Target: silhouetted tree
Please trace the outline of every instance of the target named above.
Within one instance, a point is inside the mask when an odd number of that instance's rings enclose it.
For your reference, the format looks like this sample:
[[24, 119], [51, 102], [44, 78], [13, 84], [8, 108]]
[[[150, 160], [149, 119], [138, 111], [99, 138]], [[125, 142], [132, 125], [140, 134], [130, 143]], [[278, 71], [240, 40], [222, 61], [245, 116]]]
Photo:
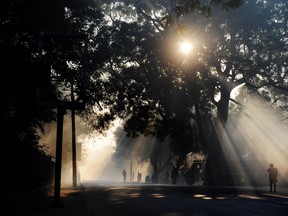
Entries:
[[[151, 63], [155, 63], [151, 68], [152, 64], [145, 64], [150, 77], [153, 74], [162, 74], [156, 77], [157, 83], [153, 91], [149, 92], [149, 98], [154, 100], [147, 100], [148, 104], [144, 113], [148, 114], [153, 108], [153, 103], [156, 105], [154, 111], [160, 111], [155, 119], [162, 121], [171, 117], [177, 112], [170, 107], [176, 104], [183, 109], [193, 107], [196, 103], [202, 102], [200, 115], [203, 117], [205, 113], [213, 113], [213, 107], [216, 108], [216, 113], [213, 127], [204, 127], [204, 131], [207, 143], [203, 143], [209, 156], [207, 166], [208, 175], [205, 184], [221, 184], [221, 166], [213, 167], [212, 164], [226, 164], [221, 150], [222, 136], [225, 131], [225, 124], [227, 120], [229, 112], [229, 105], [231, 100], [230, 94], [233, 89], [241, 84], [247, 83], [247, 79], [254, 80], [261, 75], [261, 68], [265, 65], [257, 64], [260, 68], [250, 77], [252, 70], [247, 70], [248, 65], [254, 65], [254, 62], [247, 61], [246, 54], [250, 53], [252, 58], [257, 52], [261, 56], [264, 50], [258, 49], [263, 45], [257, 46], [258, 42], [253, 40], [253, 36], [257, 37], [256, 32], [262, 33], [269, 29], [269, 23], [264, 21], [263, 16], [270, 20], [270, 14], [266, 9], [269, 4], [277, 11], [277, 3], [279, 8], [285, 8], [285, 4], [281, 6], [281, 2], [274, 3], [265, 1], [266, 2], [249, 2], [242, 5], [242, 7], [234, 11], [224, 11], [219, 8], [210, 6], [208, 16], [203, 18], [203, 11], [194, 9], [193, 14], [182, 13], [183, 17], [178, 14], [173, 22], [166, 16], [166, 28], [162, 36], [168, 36], [172, 38], [193, 34], [197, 41], [197, 49], [198, 59], [192, 59], [188, 66], [184, 68], [178, 67], [172, 67], [180, 61], [175, 57], [170, 60], [169, 64], [165, 65], [162, 58], [157, 58], [157, 52], [151, 51], [149, 56], [154, 53], [153, 58], [149, 58]], [[141, 97], [135, 98], [132, 105], [127, 104], [123, 107], [127, 107], [130, 115], [130, 119], [138, 125], [130, 124], [131, 132], [135, 130], [134, 134], [145, 131], [147, 132], [147, 128], [151, 129], [147, 116], [143, 116], [143, 122], [136, 120], [141, 116], [136, 117], [141, 109], [130, 109], [130, 107], [145, 101], [143, 95], [147, 94], [150, 86], [154, 83], [152, 79], [140, 86], [134, 75], [132, 80], [124, 82], [133, 84], [133, 90], [137, 90], [138, 94], [141, 93]], [[181, 105], [172, 101], [173, 95], [176, 91], [182, 92], [186, 96]], [[141, 58], [136, 64], [129, 68], [130, 74], [135, 73], [139, 74], [144, 67], [144, 63], [140, 66]], [[128, 91], [129, 98], [133, 98], [134, 91]], [[148, 77], [146, 72], [138, 78]], [[188, 71], [197, 75], [191, 76], [186, 72]], [[136, 5], [143, 14], [144, 9]], [[121, 98], [122, 101], [126, 98], [125, 93]], [[283, 46], [279, 46], [275, 51], [280, 47], [283, 51]], [[155, 62], [154, 59], [159, 59], [159, 62]], [[168, 40], [167, 44], [172, 42], [172, 40]], [[185, 83], [185, 91], [183, 88], [183, 83]], [[166, 56], [160, 53], [160, 57]], [[123, 75], [117, 74], [118, 78]], [[244, 13], [248, 15], [243, 18]], [[169, 86], [168, 82], [174, 84]], [[248, 50], [247, 42], [250, 45]], [[150, 13], [145, 13], [145, 17]], [[162, 51], [164, 47], [159, 47]], [[175, 47], [171, 50], [175, 52]], [[161, 83], [161, 79], [166, 82]], [[195, 95], [197, 92], [202, 94]], [[156, 67], [157, 71], [153, 73]], [[262, 43], [261, 39], [258, 43]], [[235, 17], [242, 17], [238, 19]]]
[[[8, 184], [12, 184], [21, 177], [28, 176], [26, 183], [31, 185], [23, 185], [31, 190], [30, 186], [39, 186], [31, 179], [40, 171], [34, 167], [30, 166], [30, 160], [34, 160], [38, 157], [28, 157], [39, 150], [39, 154], [45, 154], [45, 149], [39, 145], [39, 139], [44, 130], [45, 124], [56, 120], [56, 113], [54, 107], [46, 107], [42, 104], [40, 107], [36, 106], [40, 100], [44, 99], [48, 104], [52, 104], [58, 100], [63, 100], [67, 99], [66, 92], [57, 85], [55, 85], [55, 76], [66, 90], [74, 79], [75, 89], [79, 96], [83, 96], [83, 86], [82, 82], [83, 74], [84, 39], [78, 40], [74, 35], [81, 35], [88, 32], [91, 27], [101, 20], [103, 16], [98, 9], [98, 6], [92, 1], [36, 1], [30, 0], [26, 1], [8, 1], [4, 0], [1, 4], [0, 11], [0, 28], [1, 34], [0, 39], [1, 61], [3, 80], [11, 82], [10, 84], [2, 85], [2, 90], [3, 94], [2, 101], [3, 105], [1, 122], [3, 130], [3, 135], [2, 139], [7, 140], [4, 146], [4, 152], [16, 156], [10, 158], [5, 169], [6, 180]], [[26, 175], [26, 173], [33, 173], [34, 169], [35, 175]], [[16, 189], [16, 186], [23, 187], [22, 184], [15, 184]], [[32, 161], [32, 163], [37, 163], [37, 161]], [[24, 170], [20, 174], [19, 170]], [[76, 68], [71, 67], [73, 64]]]

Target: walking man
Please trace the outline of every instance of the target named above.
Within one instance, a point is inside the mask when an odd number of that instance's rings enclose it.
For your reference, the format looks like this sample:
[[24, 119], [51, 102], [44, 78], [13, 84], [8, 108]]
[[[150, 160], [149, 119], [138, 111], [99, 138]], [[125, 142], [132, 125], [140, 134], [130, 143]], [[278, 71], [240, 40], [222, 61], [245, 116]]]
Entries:
[[269, 178], [270, 192], [272, 192], [272, 188], [275, 193], [276, 191], [276, 186], [278, 173], [278, 169], [275, 167], [274, 167], [273, 163], [271, 163], [268, 169], [267, 170], [268, 174], [269, 172]]
[[123, 169], [122, 174], [123, 176], [123, 180], [125, 184], [126, 181], [126, 176], [127, 174], [125, 169]]

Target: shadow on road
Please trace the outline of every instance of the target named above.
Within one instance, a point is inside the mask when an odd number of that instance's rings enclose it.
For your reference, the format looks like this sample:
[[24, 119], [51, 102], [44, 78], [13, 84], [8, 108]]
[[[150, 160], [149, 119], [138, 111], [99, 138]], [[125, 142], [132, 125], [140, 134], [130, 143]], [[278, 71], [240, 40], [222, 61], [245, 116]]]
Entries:
[[265, 187], [258, 188], [246, 187], [213, 187], [178, 185], [144, 184], [146, 183], [123, 183], [109, 182], [91, 181], [89, 182], [83, 182], [78, 188], [63, 188], [61, 191], [61, 197], [62, 207], [53, 207], [53, 194], [47, 194], [46, 198], [39, 204], [18, 207], [22, 214], [33, 216], [39, 215], [44, 216], [49, 215], [58, 216], [72, 216], [77, 215], [86, 216], [106, 216], [123, 215], [128, 216], [132, 215], [147, 216], [165, 216], [178, 215], [176, 216], [189, 215], [234, 215], [274, 215], [287, 216], [288, 208], [288, 195], [286, 188], [276, 193], [268, 193]]

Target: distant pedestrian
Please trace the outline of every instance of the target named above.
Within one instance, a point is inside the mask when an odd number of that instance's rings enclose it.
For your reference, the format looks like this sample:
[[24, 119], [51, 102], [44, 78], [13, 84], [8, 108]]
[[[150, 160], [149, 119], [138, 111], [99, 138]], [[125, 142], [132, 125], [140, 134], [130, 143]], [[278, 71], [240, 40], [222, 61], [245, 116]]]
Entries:
[[172, 171], [171, 174], [171, 182], [172, 184], [176, 184], [177, 183], [178, 171], [177, 167], [175, 166]]
[[151, 182], [154, 183], [156, 183], [156, 178], [154, 173], [153, 173], [151, 178]]
[[125, 169], [123, 169], [122, 174], [123, 176], [123, 180], [125, 184], [126, 181], [126, 176], [127, 174]]
[[150, 176], [148, 174], [145, 178], [145, 182], [148, 183], [150, 182]]
[[272, 189], [275, 193], [276, 191], [276, 185], [278, 180], [277, 179], [278, 173], [278, 169], [275, 167], [274, 167], [273, 163], [272, 162], [267, 170], [268, 174], [269, 172], [269, 180], [270, 192], [272, 192]]
[[142, 178], [142, 173], [138, 172], [137, 175], [137, 182], [141, 182]]

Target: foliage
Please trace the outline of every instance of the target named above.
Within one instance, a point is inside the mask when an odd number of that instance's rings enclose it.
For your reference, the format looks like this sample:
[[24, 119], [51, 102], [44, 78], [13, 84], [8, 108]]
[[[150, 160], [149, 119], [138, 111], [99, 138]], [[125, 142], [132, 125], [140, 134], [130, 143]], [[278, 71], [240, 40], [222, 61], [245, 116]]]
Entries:
[[[56, 120], [55, 100], [68, 99], [64, 92], [54, 82], [55, 80], [48, 79], [55, 76], [66, 88], [73, 79], [77, 80], [78, 84], [75, 90], [80, 95], [81, 86], [82, 70], [74, 69], [73, 71], [68, 67], [67, 62], [79, 63], [82, 59], [83, 53], [82, 43], [77, 40], [72, 40], [68, 35], [81, 34], [89, 30], [89, 26], [95, 25], [102, 16], [94, 2], [89, 0], [81, 1], [37, 1], [29, 0], [11, 1], [5, 0], [1, 2], [0, 13], [0, 29], [1, 33], [0, 40], [1, 63], [3, 80], [12, 82], [2, 86], [3, 97], [2, 98], [4, 106], [1, 121], [4, 135], [3, 140], [8, 141], [4, 146], [4, 151], [10, 155], [14, 155], [13, 164], [21, 164], [21, 167], [8, 166], [7, 179], [8, 185], [15, 183], [11, 181], [19, 178], [19, 174], [23, 176], [28, 174], [27, 183], [24, 188], [34, 184], [36, 180], [43, 181], [38, 178], [30, 180], [45, 170], [31, 165], [41, 163], [38, 157], [45, 153], [45, 149], [39, 143], [40, 136], [44, 133], [44, 128], [45, 124]], [[59, 35], [65, 36], [67, 40], [60, 39]], [[42, 175], [50, 175], [49, 170]], [[23, 170], [21, 173], [17, 172], [17, 168]], [[35, 175], [28, 175], [35, 171]], [[33, 187], [43, 186], [35, 184]], [[47, 108], [45, 104], [49, 104]], [[32, 153], [33, 157], [29, 157]]]
[[[88, 0], [82, 1], [39, 1], [4, 1], [0, 11], [1, 29], [0, 44], [2, 56], [4, 80], [22, 80], [13, 83], [14, 89], [5, 87], [3, 120], [5, 131], [5, 135], [12, 144], [37, 146], [40, 133], [46, 123], [56, 120], [56, 110], [49, 108], [36, 108], [32, 106], [37, 98], [36, 90], [46, 85], [50, 101], [60, 100], [69, 101], [71, 88], [75, 88], [76, 101], [85, 103], [85, 110], [76, 111], [92, 128], [101, 132], [109, 128], [110, 123], [119, 118], [125, 120], [124, 129], [129, 137], [134, 138], [142, 134], [146, 136], [152, 135], [164, 141], [165, 137], [172, 137], [171, 151], [179, 156], [199, 149], [197, 139], [206, 147], [216, 145], [211, 132], [211, 118], [217, 116], [224, 125], [229, 115], [230, 92], [236, 87], [245, 83], [248, 87], [257, 91], [272, 101], [282, 101], [281, 106], [286, 110], [287, 80], [287, 3], [283, 1], [239, 1], [231, 0], [191, 1], [168, 2], [160, 0], [155, 2], [125, 0], [121, 2], [108, 1], [98, 2]], [[180, 39], [194, 39], [195, 44], [194, 57], [182, 57], [174, 45]], [[53, 82], [47, 83], [43, 77], [46, 68], [53, 76]], [[271, 88], [279, 95], [273, 98]], [[214, 142], [205, 143], [203, 137]]]
[[238, 8], [244, 4], [244, 0], [212, 0], [208, 1], [194, 0], [190, 1], [184, 0], [179, 0], [179, 5], [175, 7], [175, 10], [178, 17], [186, 14], [193, 13], [200, 13], [204, 15], [210, 16], [213, 9], [213, 7], [218, 6], [225, 10], [237, 9]]
[[[77, 75], [75, 71], [68, 74], [68, 70], [67, 61], [73, 61], [79, 64], [82, 58], [83, 52], [79, 54], [79, 41], [71, 39], [71, 35], [84, 33], [89, 22], [96, 23], [101, 18], [101, 14], [97, 10], [97, 6], [91, 1], [54, 1], [30, 1], [4, 1], [1, 5], [1, 35], [0, 44], [4, 71], [3, 72], [5, 80], [20, 80], [15, 83], [13, 88], [3, 89], [6, 93], [4, 99], [5, 108], [4, 117], [7, 130], [8, 131], [7, 138], [14, 137], [29, 137], [24, 143], [33, 143], [37, 144], [39, 128], [43, 131], [44, 124], [55, 120], [56, 116], [54, 110], [49, 107], [48, 108], [34, 106], [38, 101], [37, 89], [42, 88], [46, 85], [45, 91], [52, 91], [57, 98], [48, 98], [48, 103], [53, 103], [55, 100], [64, 98], [64, 94], [49, 83], [49, 77], [51, 72], [50, 66], [53, 70], [54, 76], [61, 77], [60, 81], [69, 82], [73, 79], [80, 81], [81, 76]], [[45, 62], [49, 65], [47, 69], [43, 62]], [[40, 100], [44, 99], [42, 94]], [[29, 134], [36, 134], [33, 136], [29, 136]]]
[[[280, 21], [280, 17], [285, 18], [285, 2], [249, 2], [242, 5], [242, 7], [234, 11], [224, 11], [216, 7], [213, 8], [213, 13], [205, 19], [196, 13], [191, 14], [187, 14], [169, 21], [167, 17], [163, 36], [167, 38], [185, 37], [192, 34], [197, 44], [197, 57], [190, 60], [189, 65], [184, 68], [180, 65], [176, 66], [179, 61], [176, 57], [169, 59], [168, 67], [163, 70], [170, 78], [171, 82], [175, 84], [172, 88], [168, 84], [164, 86], [160, 85], [157, 92], [161, 93], [163, 88], [163, 98], [169, 98], [169, 101], [162, 100], [158, 100], [157, 106], [161, 108], [160, 122], [164, 123], [167, 119], [175, 117], [176, 114], [175, 109], [171, 109], [172, 102], [170, 93], [180, 90], [179, 92], [183, 93], [183, 100], [185, 103], [180, 105], [182, 111], [186, 109], [190, 110], [197, 101], [204, 103], [201, 105], [202, 114], [211, 112], [212, 104], [216, 105], [218, 117], [224, 125], [228, 117], [229, 109], [230, 94], [233, 89], [241, 84], [245, 83], [252, 88], [259, 89], [259, 92], [265, 93], [271, 97], [271, 92], [263, 89], [264, 86], [274, 86], [285, 91], [285, 62], [282, 56], [286, 56], [285, 45], [285, 35], [283, 29], [275, 27], [272, 35], [267, 38], [267, 29], [272, 30], [274, 26], [280, 27], [282, 22], [285, 26], [285, 21], [269, 24], [275, 19]], [[218, 137], [213, 137], [214, 142], [207, 143], [206, 146], [216, 145], [215, 139]], [[271, 79], [271, 74], [273, 67], [275, 72], [275, 78]], [[283, 12], [281, 15], [273, 15], [274, 11]], [[173, 43], [173, 39], [168, 39], [167, 44]], [[170, 130], [158, 130], [161, 134]], [[191, 71], [195, 76], [190, 75], [185, 71]], [[175, 46], [169, 50], [175, 53]], [[134, 124], [130, 124], [133, 129], [137, 129]], [[281, 82], [277, 81], [276, 77], [281, 78]], [[190, 112], [184, 112], [188, 117]], [[195, 92], [202, 93], [195, 96]], [[145, 128], [138, 128], [143, 132]], [[270, 39], [276, 36], [275, 41]], [[266, 65], [261, 63], [267, 60]], [[140, 124], [136, 119], [133, 122]], [[170, 70], [173, 73], [166, 73]], [[206, 135], [209, 141], [209, 134]], [[176, 79], [171, 79], [174, 75]], [[219, 152], [218, 160], [221, 154]], [[159, 62], [163, 62], [162, 58]], [[278, 63], [278, 67], [274, 65]], [[183, 72], [181, 76], [179, 72]], [[144, 125], [148, 125], [147, 121]], [[215, 164], [215, 160], [211, 162]], [[243, 17], [244, 12], [246, 16]]]

